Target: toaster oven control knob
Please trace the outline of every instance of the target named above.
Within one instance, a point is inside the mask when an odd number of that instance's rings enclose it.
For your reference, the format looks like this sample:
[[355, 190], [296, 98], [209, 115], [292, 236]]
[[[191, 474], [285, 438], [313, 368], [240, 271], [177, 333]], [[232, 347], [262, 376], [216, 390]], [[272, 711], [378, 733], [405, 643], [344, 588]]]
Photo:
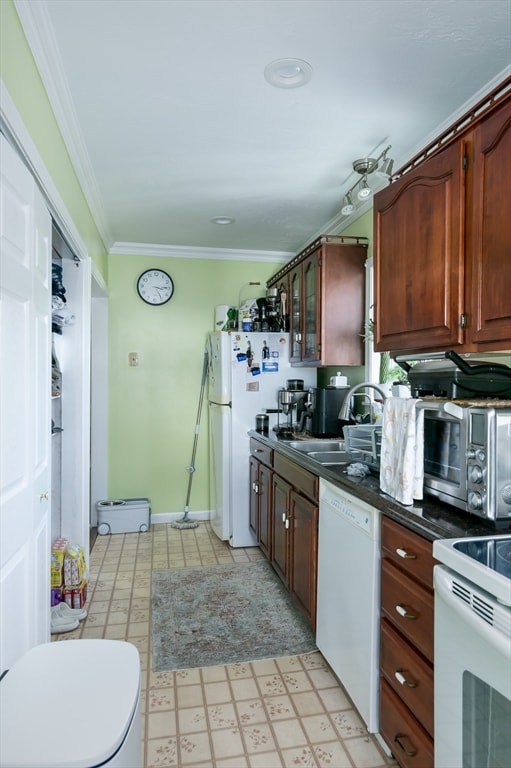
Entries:
[[480, 510], [483, 506], [483, 502], [481, 494], [477, 492], [471, 492], [468, 496], [468, 503], [470, 508], [476, 510]]
[[469, 473], [469, 479], [472, 483], [477, 484], [482, 482], [483, 478], [483, 472], [480, 466], [475, 465], [470, 468]]

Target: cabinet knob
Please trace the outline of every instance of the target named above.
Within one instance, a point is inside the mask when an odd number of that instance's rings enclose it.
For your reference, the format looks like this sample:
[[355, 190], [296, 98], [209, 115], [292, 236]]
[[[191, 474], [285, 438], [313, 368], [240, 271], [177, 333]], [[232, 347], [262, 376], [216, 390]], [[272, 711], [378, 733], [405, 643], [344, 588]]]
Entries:
[[398, 548], [395, 550], [399, 557], [406, 559], [416, 559], [417, 555], [409, 553], [405, 550], [401, 548]]
[[49, 500], [49, 491], [45, 491], [47, 492], [41, 493], [39, 498], [40, 502], [47, 501]]
[[401, 604], [396, 604], [395, 609], [399, 615], [407, 619], [412, 619], [412, 620], [417, 618], [417, 614], [416, 614], [409, 612], [405, 606]]
[[413, 681], [408, 681], [405, 676], [404, 676], [400, 670], [396, 670], [394, 674], [395, 674], [395, 677], [400, 684], [406, 687], [413, 688], [417, 687], [417, 683]]

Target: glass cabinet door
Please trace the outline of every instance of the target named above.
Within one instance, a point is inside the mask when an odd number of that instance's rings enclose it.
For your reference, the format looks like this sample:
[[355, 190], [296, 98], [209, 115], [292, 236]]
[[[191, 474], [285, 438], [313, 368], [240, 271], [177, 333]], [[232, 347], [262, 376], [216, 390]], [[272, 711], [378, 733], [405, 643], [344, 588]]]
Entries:
[[297, 266], [291, 273], [290, 278], [290, 291], [291, 295], [290, 318], [290, 361], [300, 361], [302, 357], [301, 298], [301, 266]]
[[303, 263], [304, 298], [303, 313], [303, 329], [302, 360], [317, 361], [321, 359], [320, 340], [320, 295], [319, 291], [320, 281], [319, 277], [320, 264], [319, 251], [312, 253]]

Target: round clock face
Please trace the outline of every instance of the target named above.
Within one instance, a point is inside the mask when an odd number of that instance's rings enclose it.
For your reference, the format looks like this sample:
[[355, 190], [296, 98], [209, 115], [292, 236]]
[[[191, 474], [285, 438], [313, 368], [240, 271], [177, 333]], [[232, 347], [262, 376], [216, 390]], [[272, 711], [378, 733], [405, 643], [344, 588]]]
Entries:
[[143, 272], [140, 276], [137, 283], [137, 291], [142, 300], [151, 305], [162, 305], [169, 301], [173, 294], [174, 290], [174, 285], [171, 277], [164, 271], [160, 269], [150, 269]]

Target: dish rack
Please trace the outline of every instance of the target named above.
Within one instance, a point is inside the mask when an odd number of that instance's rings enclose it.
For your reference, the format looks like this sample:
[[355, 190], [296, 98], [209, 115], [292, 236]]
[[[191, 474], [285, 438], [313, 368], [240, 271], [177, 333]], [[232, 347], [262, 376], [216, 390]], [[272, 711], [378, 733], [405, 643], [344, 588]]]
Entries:
[[382, 431], [381, 425], [367, 424], [361, 425], [351, 425], [345, 426], [343, 431], [344, 435], [346, 451], [352, 459], [365, 464], [371, 469], [378, 470], [380, 466]]

